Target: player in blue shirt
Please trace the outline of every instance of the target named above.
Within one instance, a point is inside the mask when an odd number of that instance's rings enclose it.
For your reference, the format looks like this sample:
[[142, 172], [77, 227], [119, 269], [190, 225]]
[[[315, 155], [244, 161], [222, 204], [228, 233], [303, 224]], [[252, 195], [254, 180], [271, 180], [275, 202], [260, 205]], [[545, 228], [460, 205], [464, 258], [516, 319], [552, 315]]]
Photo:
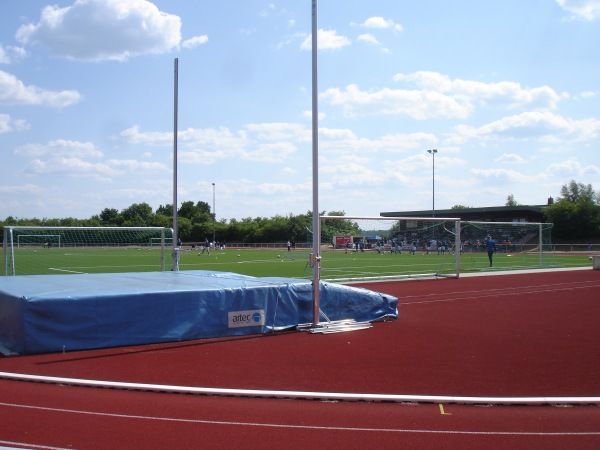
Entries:
[[488, 256], [490, 264], [490, 267], [492, 267], [492, 261], [493, 255], [496, 250], [496, 244], [495, 240], [493, 240], [491, 235], [488, 235], [488, 239], [486, 244]]

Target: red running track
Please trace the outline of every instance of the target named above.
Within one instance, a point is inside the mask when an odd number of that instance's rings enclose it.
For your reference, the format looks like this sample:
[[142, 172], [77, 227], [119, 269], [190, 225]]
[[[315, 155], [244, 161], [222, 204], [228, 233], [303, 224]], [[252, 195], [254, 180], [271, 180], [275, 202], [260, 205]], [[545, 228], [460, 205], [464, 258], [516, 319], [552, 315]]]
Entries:
[[[400, 300], [398, 321], [378, 323], [368, 330], [326, 335], [291, 332], [265, 336], [213, 340], [0, 359], [0, 371], [88, 379], [172, 385], [249, 389], [460, 396], [600, 396], [600, 362], [597, 358], [600, 272], [586, 270], [370, 284], [368, 288], [397, 296]], [[496, 448], [600, 448], [600, 410], [599, 406], [555, 407], [550, 406], [492, 407], [457, 405], [326, 402], [193, 396], [58, 386], [2, 380], [0, 384], [0, 445], [42, 445], [59, 448], [166, 448], [285, 447], [296, 448], [325, 441], [332, 447], [359, 448], [366, 446], [417, 448], [480, 448], [486, 446]]]

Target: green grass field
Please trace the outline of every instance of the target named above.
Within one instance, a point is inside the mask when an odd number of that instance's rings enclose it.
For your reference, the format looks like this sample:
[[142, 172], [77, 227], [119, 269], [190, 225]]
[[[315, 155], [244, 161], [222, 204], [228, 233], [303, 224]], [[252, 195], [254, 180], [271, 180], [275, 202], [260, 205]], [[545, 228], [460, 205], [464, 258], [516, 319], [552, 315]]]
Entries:
[[[20, 249], [16, 251], [14, 267], [16, 275], [98, 273], [161, 271], [160, 252], [157, 248], [106, 248], [98, 249], [58, 248], [38, 249]], [[455, 256], [451, 254], [440, 255], [433, 253], [428, 255], [418, 250], [414, 256], [409, 253], [395, 254], [367, 251], [360, 253], [324, 250], [321, 255], [321, 278], [326, 280], [378, 278], [400, 276], [417, 276], [421, 274], [455, 274]], [[289, 252], [282, 250], [227, 249], [223, 250], [214, 250], [209, 254], [201, 254], [198, 250], [181, 252], [179, 270], [202, 270], [231, 272], [260, 277], [271, 276], [301, 278], [312, 278], [312, 270], [308, 262], [308, 251]], [[495, 253], [494, 264], [490, 269], [486, 253], [463, 253], [461, 257], [461, 273], [489, 271], [534, 269], [556, 267], [586, 267], [592, 264], [587, 255], [577, 254], [544, 254], [541, 262], [539, 254], [519, 253]], [[165, 261], [165, 270], [170, 270], [172, 263], [170, 253]]]

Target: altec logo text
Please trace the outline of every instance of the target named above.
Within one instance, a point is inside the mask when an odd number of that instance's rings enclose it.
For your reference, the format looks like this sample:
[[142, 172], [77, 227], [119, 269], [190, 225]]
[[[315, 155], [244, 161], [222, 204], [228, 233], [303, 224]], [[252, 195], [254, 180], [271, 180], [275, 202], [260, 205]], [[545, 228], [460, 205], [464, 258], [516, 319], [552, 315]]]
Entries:
[[254, 326], [263, 326], [265, 322], [264, 317], [265, 317], [264, 310], [250, 310], [248, 311], [234, 311], [228, 313], [228, 327], [232, 328]]

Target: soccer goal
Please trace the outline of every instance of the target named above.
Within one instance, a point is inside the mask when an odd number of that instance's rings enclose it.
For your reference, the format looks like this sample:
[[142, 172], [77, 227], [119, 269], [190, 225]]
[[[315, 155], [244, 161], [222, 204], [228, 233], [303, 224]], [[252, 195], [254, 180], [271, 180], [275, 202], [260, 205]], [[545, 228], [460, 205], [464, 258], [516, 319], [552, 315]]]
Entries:
[[3, 239], [4, 275], [60, 274], [75, 273], [100, 273], [146, 271], [164, 271], [169, 265], [172, 254], [170, 247], [172, 243], [172, 229], [162, 227], [55, 227], [5, 226]]
[[460, 245], [460, 220], [455, 218], [360, 217], [336, 216], [320, 216], [321, 238], [321, 279], [335, 281], [355, 281], [377, 279], [393, 279], [405, 277], [418, 277], [437, 276], [458, 277], [460, 264], [460, 253], [455, 251]]
[[[553, 251], [551, 240], [552, 223], [534, 223], [518, 221], [510, 222], [492, 222], [462, 221], [461, 226], [461, 272], [471, 272], [485, 270], [515, 270], [538, 269], [560, 267], [560, 262]], [[491, 237], [495, 242], [495, 252], [491, 263], [488, 258], [486, 243]]]

